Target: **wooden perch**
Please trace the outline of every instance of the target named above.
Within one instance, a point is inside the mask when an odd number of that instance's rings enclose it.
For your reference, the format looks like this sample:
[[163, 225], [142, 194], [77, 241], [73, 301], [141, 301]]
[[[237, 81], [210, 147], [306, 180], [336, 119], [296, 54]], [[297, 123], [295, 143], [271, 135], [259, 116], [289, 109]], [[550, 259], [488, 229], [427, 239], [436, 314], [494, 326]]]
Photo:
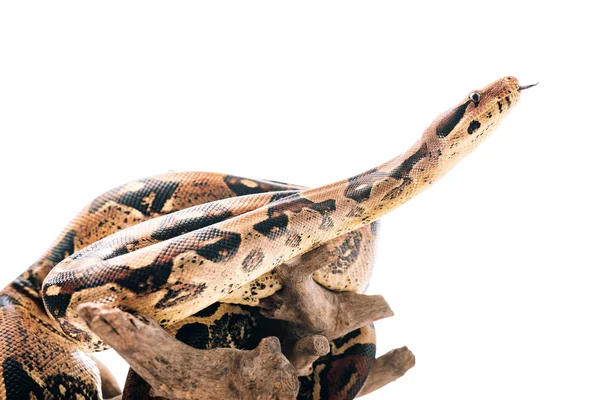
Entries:
[[320, 357], [329, 353], [330, 349], [329, 341], [326, 337], [318, 335], [304, 337], [296, 342], [287, 356], [291, 363], [296, 369], [298, 376], [309, 376], [312, 372], [312, 364]]
[[295, 399], [299, 388], [299, 383], [295, 369], [282, 354], [279, 339], [272, 337], [264, 338], [256, 349], [250, 351], [221, 348], [209, 350], [198, 350], [184, 344], [168, 334], [154, 322], [142, 316], [135, 317], [118, 309], [96, 304], [87, 303], [81, 305], [77, 311], [93, 332], [115, 349], [152, 388], [151, 396], [163, 396], [173, 400], [186, 399], [197, 399], [220, 400], [232, 398], [245, 400], [258, 399]]
[[[370, 296], [349, 292], [333, 292], [319, 285], [313, 279], [314, 272], [333, 261], [337, 256], [334, 249], [324, 245], [315, 250], [298, 257], [278, 267], [277, 271], [283, 283], [283, 289], [260, 302], [261, 314], [267, 318], [265, 337], [255, 350], [241, 350], [226, 348], [203, 350], [193, 348], [177, 340], [154, 322], [140, 315], [136, 316], [107, 306], [88, 303], [80, 306], [79, 313], [90, 329], [121, 355], [131, 366], [123, 400], [167, 398], [171, 400], [188, 399], [222, 400], [227, 399], [296, 399], [299, 388], [298, 376], [311, 375], [313, 362], [330, 352], [330, 341], [379, 319], [394, 315], [382, 296]], [[401, 376], [414, 365], [414, 357], [407, 348], [392, 351], [376, 360], [373, 370], [362, 391], [362, 395], [369, 393]]]
[[286, 321], [294, 327], [289, 329], [299, 337], [316, 334], [324, 336], [329, 339], [335, 339], [372, 322], [384, 318], [392, 316], [393, 312], [382, 296], [371, 296], [350, 292], [337, 292], [331, 291], [316, 283], [312, 277], [313, 273], [334, 260], [337, 256], [334, 250], [324, 245], [277, 267], [277, 272], [283, 282], [283, 289], [260, 301], [261, 312], [265, 317]]
[[371, 371], [363, 387], [359, 393], [358, 397], [364, 396], [394, 381], [402, 376], [411, 368], [415, 365], [415, 357], [411, 351], [406, 347], [395, 349], [376, 359]]

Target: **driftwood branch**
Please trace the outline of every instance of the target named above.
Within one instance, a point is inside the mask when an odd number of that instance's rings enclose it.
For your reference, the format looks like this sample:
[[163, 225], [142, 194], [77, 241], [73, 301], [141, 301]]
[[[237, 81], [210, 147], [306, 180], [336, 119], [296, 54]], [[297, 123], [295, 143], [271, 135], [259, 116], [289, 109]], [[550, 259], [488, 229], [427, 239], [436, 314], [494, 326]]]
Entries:
[[328, 340], [325, 336], [315, 335], [313, 336], [307, 336], [297, 341], [293, 346], [289, 354], [285, 354], [295, 368], [296, 368], [298, 376], [306, 376], [312, 374], [312, 364], [320, 357], [329, 353], [330, 349], [330, 345]]
[[[226, 399], [295, 399], [299, 389], [298, 376], [311, 375], [313, 362], [330, 352], [329, 340], [335, 339], [379, 319], [392, 316], [393, 312], [382, 296], [370, 296], [349, 292], [333, 292], [319, 285], [313, 279], [313, 273], [337, 258], [334, 250], [325, 245], [279, 266], [277, 271], [283, 283], [283, 289], [260, 302], [261, 314], [271, 320], [274, 331], [264, 336], [277, 335], [264, 338], [255, 350], [241, 350], [226, 348], [203, 350], [193, 348], [177, 340], [154, 322], [140, 315], [136, 316], [107, 306], [87, 303], [80, 306], [79, 313], [93, 331], [124, 358], [135, 372], [130, 371], [123, 400], [156, 398], [221, 400]], [[377, 359], [367, 381], [360, 394], [365, 395], [397, 379], [414, 365], [414, 356], [407, 348], [394, 350]], [[110, 375], [106, 369], [102, 374], [102, 384], [113, 385]], [[106, 396], [119, 394], [110, 386]]]
[[212, 399], [219, 400], [231, 398], [242, 399], [295, 399], [299, 388], [296, 370], [283, 355], [277, 338], [269, 337], [262, 340], [256, 349], [249, 351], [229, 349], [198, 350], [184, 344], [168, 334], [154, 322], [141, 316], [136, 317], [120, 310], [100, 305], [87, 303], [79, 306], [79, 313], [91, 330], [119, 353], [142, 378], [149, 383], [153, 390], [151, 395], [167, 397], [172, 400], [187, 399]]
[[326, 244], [314, 250], [277, 267], [277, 271], [283, 283], [283, 289], [260, 301], [261, 312], [264, 317], [286, 321], [291, 325], [290, 329], [299, 337], [310, 335], [321, 335], [331, 340], [342, 336], [354, 330], [380, 319], [392, 316], [393, 312], [383, 297], [377, 295], [371, 296], [350, 292], [337, 292], [331, 291], [316, 283], [312, 277], [314, 272], [334, 260], [337, 255]]
[[363, 387], [359, 393], [358, 397], [366, 395], [392, 382], [401, 377], [411, 368], [415, 365], [415, 357], [411, 351], [406, 347], [395, 349], [376, 359], [371, 371]]

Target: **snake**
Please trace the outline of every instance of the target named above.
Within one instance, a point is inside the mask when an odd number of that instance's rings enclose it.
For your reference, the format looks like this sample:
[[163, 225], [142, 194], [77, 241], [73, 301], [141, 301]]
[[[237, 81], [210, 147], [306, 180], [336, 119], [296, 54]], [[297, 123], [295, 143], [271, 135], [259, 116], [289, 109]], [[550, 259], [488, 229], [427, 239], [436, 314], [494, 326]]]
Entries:
[[[313, 275], [315, 281], [330, 290], [365, 292], [371, 274], [378, 219], [431, 186], [463, 158], [484, 141], [519, 100], [522, 90], [534, 85], [521, 86], [516, 78], [509, 75], [470, 93], [455, 106], [438, 116], [409, 150], [372, 169], [341, 181], [315, 188], [216, 173], [196, 172], [173, 172], [133, 181], [106, 192], [87, 205], [65, 228], [48, 250], [30, 267], [0, 292], [0, 399], [102, 399], [99, 370], [89, 353], [106, 349], [106, 345], [87, 326], [77, 313], [78, 306], [89, 301], [149, 316], [182, 341], [199, 348], [229, 347], [248, 348], [256, 344], [257, 304], [283, 288], [276, 267], [310, 251], [326, 247], [335, 251], [336, 259]], [[364, 384], [375, 356], [375, 333], [371, 324], [332, 341], [332, 352], [315, 363], [312, 375], [303, 379], [298, 399], [353, 399]], [[377, 147], [377, 143], [364, 140], [366, 147]]]

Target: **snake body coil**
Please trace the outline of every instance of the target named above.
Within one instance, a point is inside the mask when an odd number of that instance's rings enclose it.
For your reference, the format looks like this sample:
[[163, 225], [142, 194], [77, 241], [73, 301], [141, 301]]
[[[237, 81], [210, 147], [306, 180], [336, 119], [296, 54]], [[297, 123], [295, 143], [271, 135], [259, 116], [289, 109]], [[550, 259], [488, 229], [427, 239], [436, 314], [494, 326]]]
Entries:
[[[0, 399], [101, 399], [98, 366], [84, 353], [106, 348], [77, 316], [77, 306], [86, 302], [104, 303], [150, 316], [187, 343], [198, 339], [187, 330], [194, 323], [207, 329], [196, 347], [249, 346], [248, 337], [254, 325], [253, 306], [282, 287], [273, 268], [326, 243], [332, 243], [338, 258], [314, 275], [316, 281], [333, 290], [364, 291], [370, 275], [376, 220], [428, 187], [486, 138], [519, 99], [521, 88], [514, 77], [506, 77], [472, 93], [459, 104], [436, 119], [415, 145], [404, 154], [357, 176], [314, 189], [268, 181], [205, 173], [172, 173], [135, 181], [112, 190], [96, 199], [75, 217], [47, 252], [25, 272], [0, 292]], [[374, 333], [372, 327], [366, 327], [333, 343], [332, 352], [303, 383], [300, 397], [316, 399], [349, 399], [355, 396], [368, 374], [370, 363], [374, 356]], [[347, 369], [350, 363], [332, 363], [343, 357], [366, 360], [351, 372]]]

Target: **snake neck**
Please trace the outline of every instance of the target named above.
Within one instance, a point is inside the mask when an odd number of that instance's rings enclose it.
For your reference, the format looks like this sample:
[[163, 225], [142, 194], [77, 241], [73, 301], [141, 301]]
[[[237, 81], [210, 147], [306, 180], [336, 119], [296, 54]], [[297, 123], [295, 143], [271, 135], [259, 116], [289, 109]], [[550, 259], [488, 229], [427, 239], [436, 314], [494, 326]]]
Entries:
[[[350, 178], [322, 187], [302, 192], [302, 197], [315, 203], [330, 199], [329, 208], [334, 211], [330, 217], [337, 222], [331, 225], [332, 235], [323, 235], [328, 238], [357, 229], [372, 222], [414, 197], [435, 182], [445, 172], [440, 161], [441, 153], [432, 149], [425, 137], [419, 140], [404, 154], [396, 157], [381, 165]], [[321, 229], [327, 228], [327, 223]]]

